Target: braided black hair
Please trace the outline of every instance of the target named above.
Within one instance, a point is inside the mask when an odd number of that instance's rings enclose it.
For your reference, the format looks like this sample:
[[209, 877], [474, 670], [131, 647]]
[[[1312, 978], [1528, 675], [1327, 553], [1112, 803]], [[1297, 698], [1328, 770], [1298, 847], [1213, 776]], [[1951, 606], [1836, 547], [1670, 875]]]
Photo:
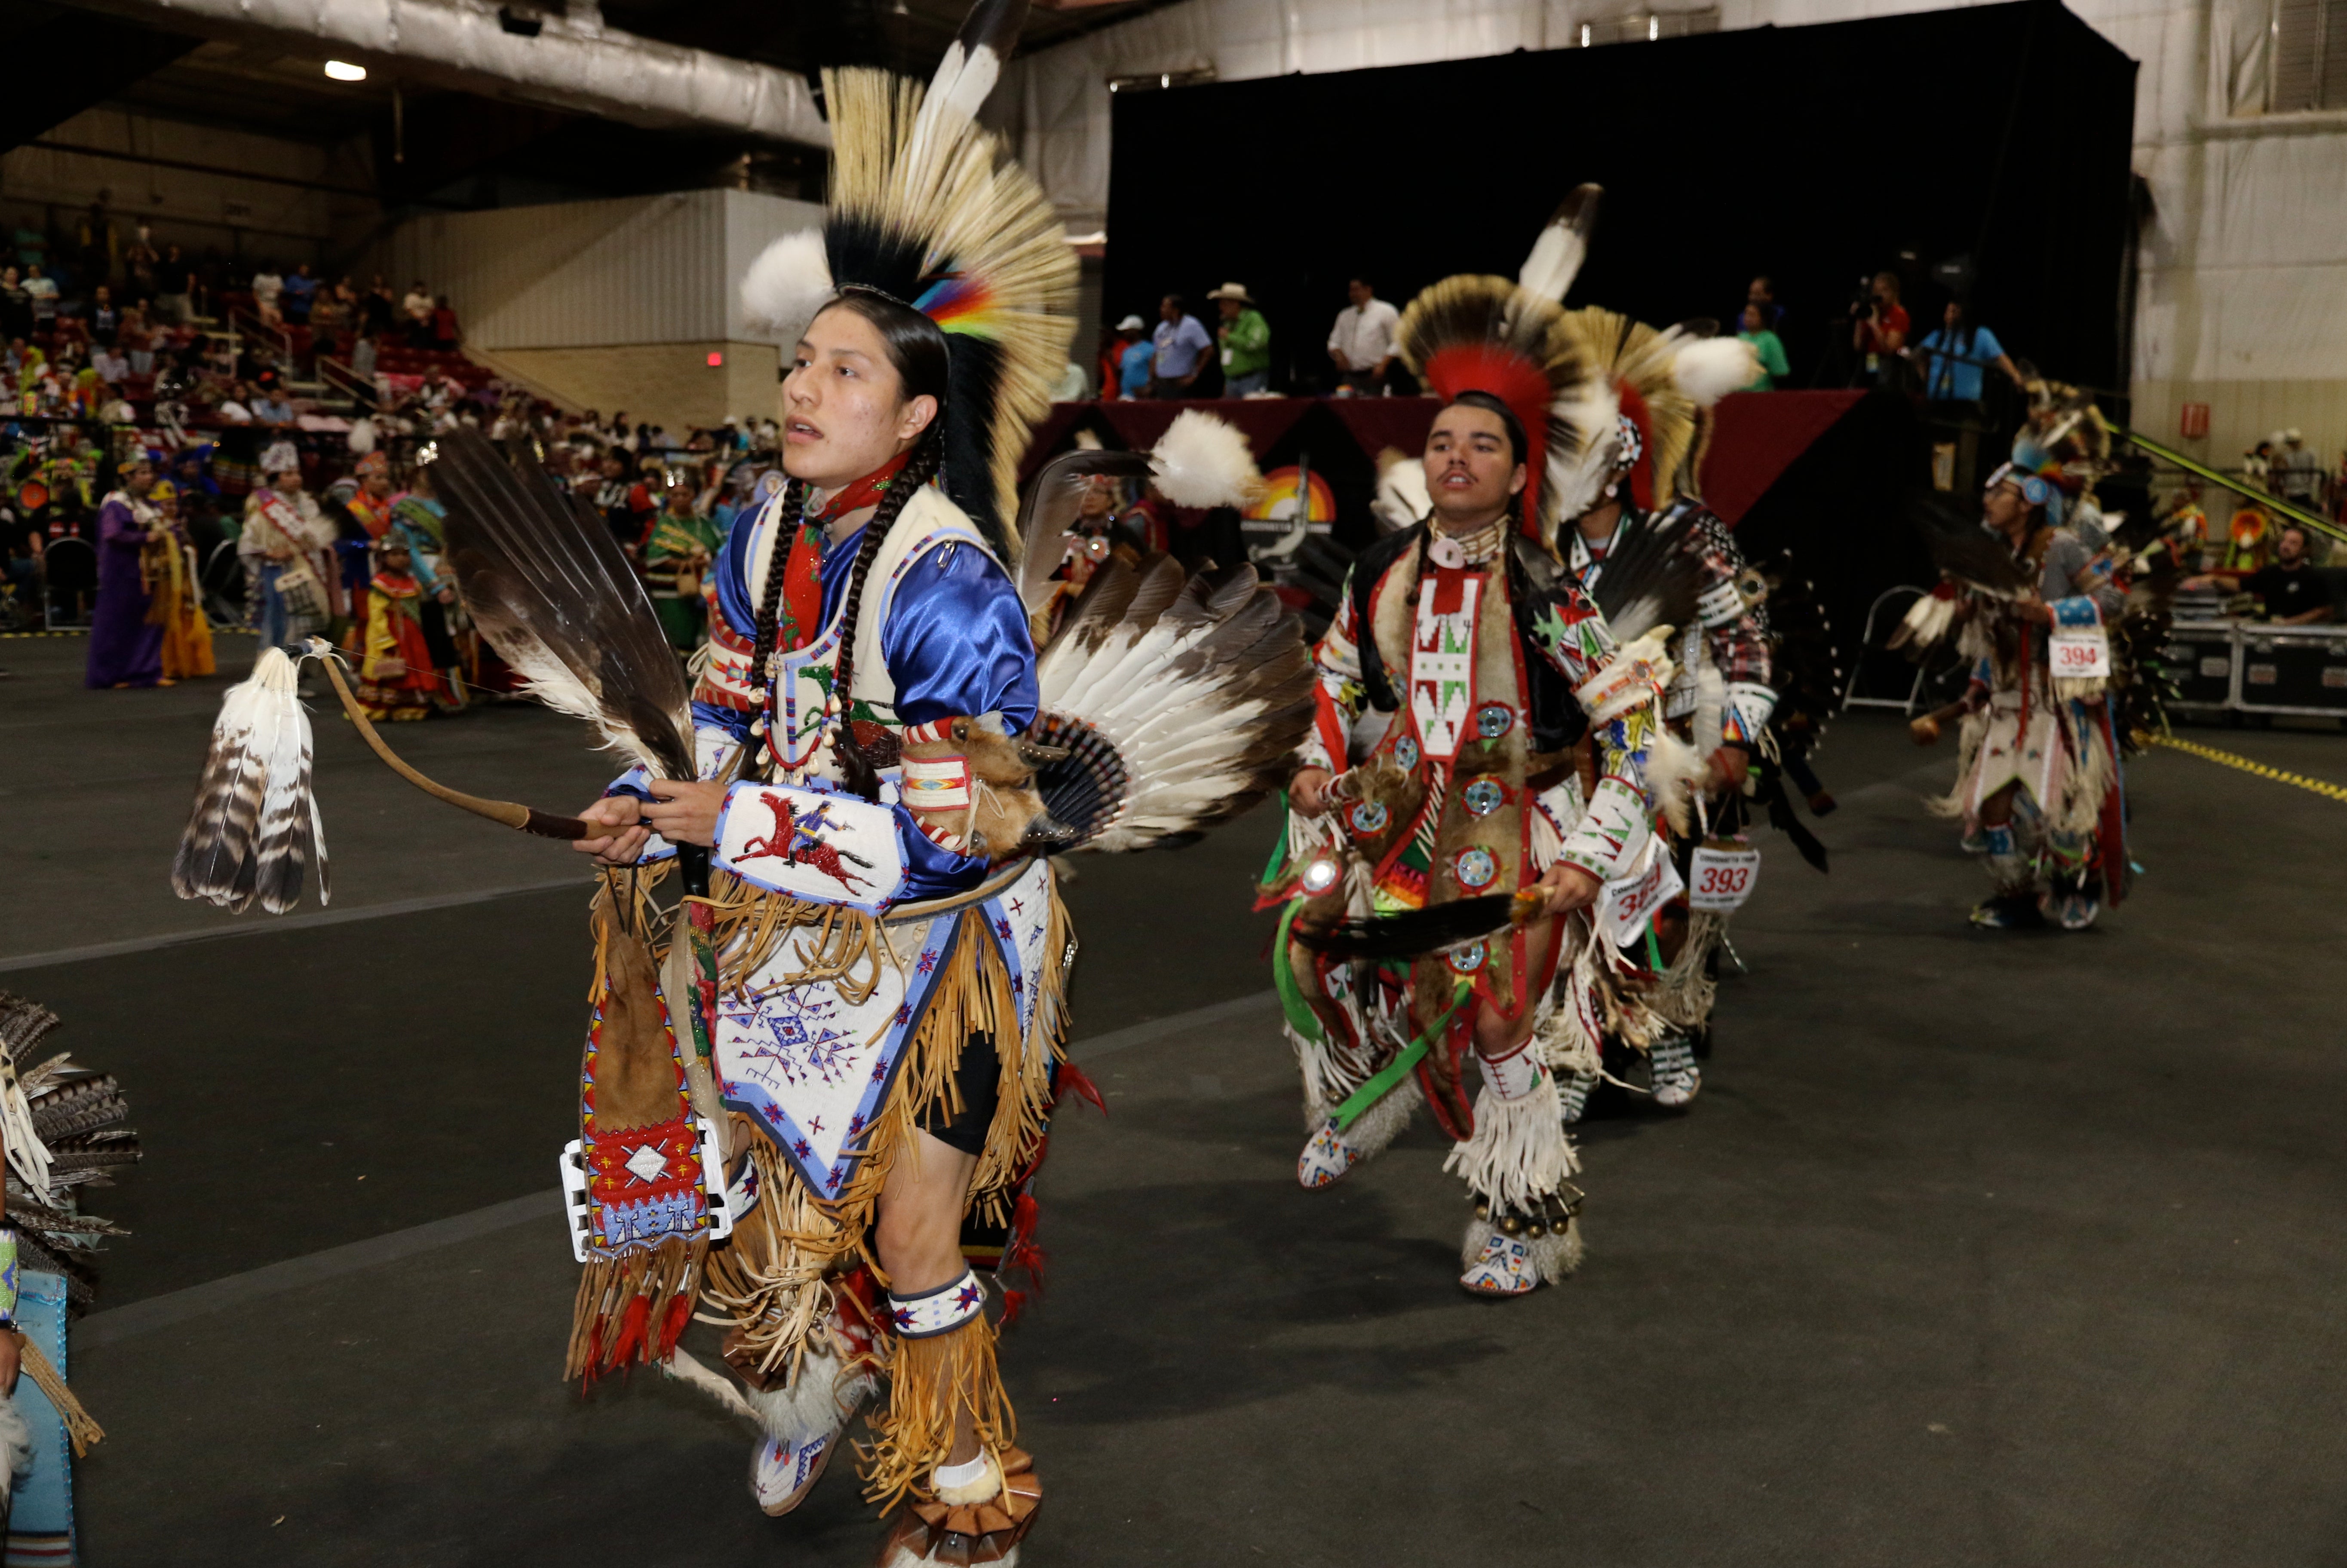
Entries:
[[875, 514], [865, 527], [846, 591], [833, 692], [841, 716], [834, 739], [835, 753], [847, 787], [870, 801], [878, 799], [879, 782], [876, 766], [855, 735], [852, 714], [854, 655], [867, 575], [895, 522], [909, 500], [936, 476], [941, 465], [944, 446], [940, 420], [933, 420], [918, 439], [903, 468], [890, 483]]
[[805, 480], [789, 479], [777, 513], [776, 529], [794, 531], [777, 533], [756, 613], [753, 651], [749, 667], [751, 681], [762, 689], [766, 681], [764, 666], [774, 647], [777, 637], [781, 597], [787, 575], [788, 557], [809, 489]]
[[[949, 356], [945, 334], [930, 319], [879, 290], [856, 289], [842, 292], [823, 310], [846, 309], [860, 315], [878, 332], [887, 358], [898, 374], [903, 403], [926, 395], [937, 403], [937, 413], [923, 430], [864, 528], [843, 608], [833, 692], [839, 717], [833, 745], [846, 785], [869, 801], [879, 798], [877, 768], [855, 735], [852, 717], [854, 658], [865, 587], [872, 565], [909, 499], [938, 476], [945, 458], [946, 408], [950, 390]], [[772, 650], [783, 572], [773, 570], [765, 586], [753, 650], [753, 680], [765, 681], [760, 666]], [[805, 490], [794, 480], [799, 506], [785, 505], [784, 515], [796, 518]]]

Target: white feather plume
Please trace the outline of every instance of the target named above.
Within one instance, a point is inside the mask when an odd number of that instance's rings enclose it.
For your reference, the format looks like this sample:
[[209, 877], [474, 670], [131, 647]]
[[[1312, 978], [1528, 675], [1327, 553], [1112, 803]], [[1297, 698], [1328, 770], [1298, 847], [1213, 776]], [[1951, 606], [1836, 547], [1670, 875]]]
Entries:
[[1603, 502], [1612, 487], [1618, 445], [1619, 396], [1604, 377], [1592, 377], [1571, 397], [1558, 400], [1551, 413], [1575, 429], [1595, 433], [1575, 454], [1552, 448], [1547, 462], [1555, 508], [1554, 526], [1561, 528]]
[[1729, 393], [1754, 383], [1762, 369], [1752, 345], [1737, 337], [1715, 337], [1691, 340], [1677, 347], [1672, 362], [1673, 379], [1678, 389], [1700, 407], [1710, 407]]
[[226, 692], [194, 804], [171, 873], [178, 896], [242, 912], [257, 902], [271, 913], [282, 913], [298, 902], [307, 867], [314, 860], [319, 867], [321, 903], [326, 900], [323, 826], [311, 783], [312, 729], [298, 697], [295, 664], [281, 649], [263, 650], [250, 678]]
[[1563, 302], [1586, 257], [1589, 233], [1594, 222], [1599, 188], [1585, 184], [1573, 190], [1540, 235], [1520, 271], [1518, 282], [1522, 289], [1542, 299]]
[[1391, 532], [1410, 527], [1431, 512], [1431, 499], [1421, 458], [1405, 456], [1397, 450], [1389, 447], [1379, 455], [1379, 482], [1370, 508], [1382, 531]]
[[1184, 508], [1243, 505], [1258, 492], [1262, 479], [1244, 434], [1227, 422], [1197, 409], [1182, 411], [1152, 451], [1155, 487], [1169, 500]]
[[1693, 798], [1707, 780], [1709, 757], [1671, 733], [1665, 727], [1655, 730], [1645, 761], [1644, 776], [1651, 805], [1665, 811], [1676, 832], [1684, 835], [1688, 831]]
[[741, 282], [740, 296], [745, 312], [754, 324], [795, 337], [835, 291], [821, 229], [805, 229], [787, 234], [769, 244], [752, 263]]

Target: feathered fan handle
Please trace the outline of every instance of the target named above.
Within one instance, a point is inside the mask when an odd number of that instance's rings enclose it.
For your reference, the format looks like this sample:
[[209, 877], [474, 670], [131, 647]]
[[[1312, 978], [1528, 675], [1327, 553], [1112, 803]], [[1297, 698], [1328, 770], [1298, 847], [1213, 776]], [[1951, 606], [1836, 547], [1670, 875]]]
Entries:
[[382, 738], [354, 697], [342, 672], [340, 659], [323, 639], [311, 638], [307, 651], [323, 665], [346, 713], [363, 739], [387, 766], [415, 786], [439, 800], [521, 831], [558, 840], [579, 840], [589, 836], [592, 829], [579, 818], [548, 814], [515, 803], [489, 800], [455, 790], [428, 778], [399, 757]]
[[1512, 895], [1496, 894], [1450, 901], [1401, 913], [1346, 919], [1326, 927], [1315, 927], [1299, 918], [1291, 928], [1296, 938], [1307, 948], [1340, 959], [1377, 961], [1412, 958], [1491, 938], [1541, 918], [1546, 895], [1537, 887], [1526, 887]]

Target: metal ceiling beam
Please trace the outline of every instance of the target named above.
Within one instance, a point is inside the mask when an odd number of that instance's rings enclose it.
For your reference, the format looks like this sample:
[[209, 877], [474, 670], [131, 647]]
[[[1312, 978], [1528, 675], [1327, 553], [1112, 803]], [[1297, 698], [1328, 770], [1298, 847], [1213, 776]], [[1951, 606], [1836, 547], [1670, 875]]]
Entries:
[[829, 132], [805, 78], [770, 67], [654, 41], [603, 26], [598, 10], [574, 1], [566, 15], [519, 4], [496, 7], [477, 0], [82, 0], [85, 6], [179, 34], [267, 45], [288, 52], [345, 59], [395, 79], [528, 102], [657, 128], [690, 128], [828, 148]]

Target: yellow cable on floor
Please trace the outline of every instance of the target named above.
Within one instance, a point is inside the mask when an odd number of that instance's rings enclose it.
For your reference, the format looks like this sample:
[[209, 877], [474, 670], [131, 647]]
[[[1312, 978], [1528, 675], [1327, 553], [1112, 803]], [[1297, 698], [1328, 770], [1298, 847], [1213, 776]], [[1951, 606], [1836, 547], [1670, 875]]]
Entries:
[[2280, 770], [2248, 758], [2167, 734], [2148, 734], [2144, 737], [2154, 743], [2178, 750], [2259, 776], [2302, 788], [2334, 800], [2347, 801], [2347, 786]]

